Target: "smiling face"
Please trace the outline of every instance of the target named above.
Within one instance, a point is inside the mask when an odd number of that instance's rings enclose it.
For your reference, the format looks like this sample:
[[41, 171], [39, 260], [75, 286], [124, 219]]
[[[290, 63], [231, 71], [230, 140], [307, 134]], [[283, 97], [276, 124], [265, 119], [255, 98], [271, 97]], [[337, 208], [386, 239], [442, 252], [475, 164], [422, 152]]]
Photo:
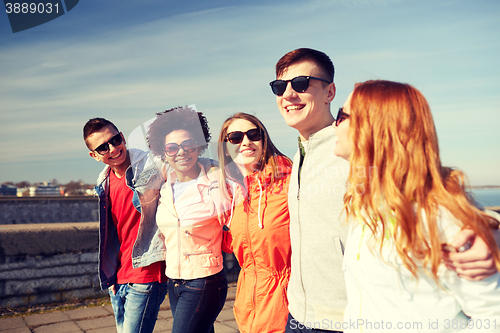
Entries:
[[[182, 182], [189, 181], [195, 179], [199, 176], [200, 170], [197, 164], [198, 157], [200, 150], [198, 147], [192, 152], [186, 152], [183, 148], [179, 147], [179, 149], [175, 155], [169, 156], [165, 153], [165, 159], [176, 172], [178, 180]], [[176, 130], [165, 136], [165, 144], [174, 143], [180, 146], [187, 140], [195, 140], [191, 133], [184, 130]]]
[[99, 146], [110, 141], [112, 137], [119, 133], [111, 126], [105, 126], [100, 130], [90, 134], [86, 140], [90, 150], [89, 155], [98, 161], [101, 161], [111, 167], [119, 177], [122, 175], [130, 163], [129, 159], [127, 157], [127, 152], [126, 143], [122, 133], [119, 134], [122, 136], [122, 143], [116, 147], [109, 143], [109, 150], [106, 154], [102, 155], [94, 151]]
[[[349, 162], [352, 154], [353, 143], [349, 136], [350, 119], [348, 118], [339, 124], [336, 128], [337, 140], [336, 145], [334, 150], [334, 154], [347, 160]], [[351, 114], [350, 106], [352, 98], [352, 92], [348, 97], [346, 101], [343, 106], [343, 111], [348, 114]]]
[[[240, 144], [232, 144], [229, 142], [225, 142], [227, 150], [232, 159], [237, 166], [241, 173], [245, 176], [252, 173], [259, 168], [259, 162], [263, 153], [263, 140], [255, 141], [250, 141], [246, 134]], [[227, 133], [238, 131], [245, 132], [249, 130], [259, 128], [248, 120], [242, 119], [236, 119], [227, 127]]]
[[[291, 86], [289, 82], [283, 95], [275, 97], [279, 109], [288, 126], [292, 127], [298, 130], [300, 135], [303, 140], [307, 140], [310, 135], [332, 124], [333, 118], [330, 112], [330, 103], [335, 96], [335, 87], [334, 83], [328, 84], [318, 80], [310, 79], [308, 88], [304, 93], [296, 92]], [[308, 61], [305, 61], [289, 66], [282, 76], [277, 79], [289, 80], [299, 76], [312, 76], [326, 79], [320, 68], [314, 62]]]

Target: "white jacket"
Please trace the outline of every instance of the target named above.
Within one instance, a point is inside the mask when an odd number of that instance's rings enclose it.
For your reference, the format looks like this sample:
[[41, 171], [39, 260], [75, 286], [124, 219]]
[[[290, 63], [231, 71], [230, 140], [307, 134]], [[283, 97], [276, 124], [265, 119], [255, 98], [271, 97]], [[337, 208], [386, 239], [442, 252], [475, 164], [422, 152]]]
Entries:
[[176, 172], [170, 168], [167, 180], [160, 190], [160, 198], [156, 218], [156, 222], [165, 238], [166, 252], [166, 275], [170, 278], [187, 280], [205, 277], [218, 273], [223, 269], [223, 260], [221, 252], [222, 234], [222, 229], [230, 210], [230, 202], [223, 200], [220, 194], [218, 175], [217, 171], [206, 173], [203, 164], [197, 163], [201, 171], [195, 183], [191, 184], [174, 204], [173, 200], [172, 185], [176, 179]]
[[[343, 332], [350, 332], [449, 332], [486, 332], [500, 332], [500, 274], [498, 273], [481, 281], [470, 281], [459, 278], [457, 274], [441, 265], [438, 271], [441, 288], [420, 268], [418, 272], [418, 282], [403, 265], [397, 254], [393, 243], [385, 241], [381, 255], [378, 246], [371, 251], [369, 246], [375, 242], [369, 228], [355, 225], [349, 231], [343, 266], [346, 282], [348, 303], [345, 312]], [[448, 243], [458, 232], [460, 228], [454, 217], [446, 210], [440, 209], [437, 221], [442, 243]], [[468, 319], [464, 313], [471, 317], [470, 328], [466, 328]]]

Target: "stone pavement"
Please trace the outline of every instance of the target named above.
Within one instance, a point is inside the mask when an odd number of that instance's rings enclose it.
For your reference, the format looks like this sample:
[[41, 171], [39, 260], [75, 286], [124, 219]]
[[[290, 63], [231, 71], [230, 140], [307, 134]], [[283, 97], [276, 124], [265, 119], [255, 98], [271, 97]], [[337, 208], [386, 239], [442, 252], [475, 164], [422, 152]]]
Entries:
[[[102, 305], [104, 306], [84, 307], [75, 309], [50, 312], [7, 318], [0, 318], [0, 332], [5, 333], [67, 333], [74, 332], [97, 333], [112, 333], [116, 332], [114, 317], [111, 305]], [[216, 333], [229, 333], [238, 332], [237, 326], [233, 314], [233, 307], [236, 290], [236, 282], [229, 284], [227, 300], [223, 309], [219, 315], [214, 325]], [[172, 320], [168, 299], [165, 300], [161, 307], [155, 328], [153, 333], [164, 333], [171, 332]]]

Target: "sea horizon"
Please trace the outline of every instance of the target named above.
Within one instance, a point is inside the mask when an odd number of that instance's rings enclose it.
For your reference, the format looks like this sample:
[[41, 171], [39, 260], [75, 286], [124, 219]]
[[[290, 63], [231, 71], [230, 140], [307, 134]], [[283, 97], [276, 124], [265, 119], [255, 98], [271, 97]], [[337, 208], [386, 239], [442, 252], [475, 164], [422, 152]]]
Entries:
[[495, 187], [471, 187], [471, 191], [475, 200], [485, 207], [500, 207], [500, 186]]

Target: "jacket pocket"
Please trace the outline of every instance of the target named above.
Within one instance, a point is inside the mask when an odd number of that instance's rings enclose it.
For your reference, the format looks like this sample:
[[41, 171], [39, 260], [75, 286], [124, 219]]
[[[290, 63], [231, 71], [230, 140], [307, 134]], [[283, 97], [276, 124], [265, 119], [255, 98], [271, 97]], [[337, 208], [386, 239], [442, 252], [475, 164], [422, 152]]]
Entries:
[[204, 236], [203, 236], [195, 234], [187, 230], [184, 231], [186, 237], [192, 237], [196, 239], [203, 240], [207, 242], [210, 242], [211, 240], [212, 239]]
[[204, 268], [216, 267], [220, 267], [224, 264], [223, 263], [222, 255], [215, 256], [211, 255], [203, 255], [200, 259], [201, 266]]
[[340, 237], [334, 237], [333, 241], [334, 245], [334, 255], [337, 261], [338, 266], [341, 267], [342, 267], [344, 259], [344, 245], [341, 240]]
[[150, 283], [128, 283], [128, 287], [137, 293], [142, 294], [146, 294], [150, 293], [153, 287], [154, 283], [152, 282]]

